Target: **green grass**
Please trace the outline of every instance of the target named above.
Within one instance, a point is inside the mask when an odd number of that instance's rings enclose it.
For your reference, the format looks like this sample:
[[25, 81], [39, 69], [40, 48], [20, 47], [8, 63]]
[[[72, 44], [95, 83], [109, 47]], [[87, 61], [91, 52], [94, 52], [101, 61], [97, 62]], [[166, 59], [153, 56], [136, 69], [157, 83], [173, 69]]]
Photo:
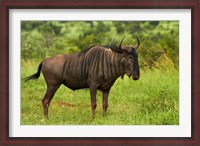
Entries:
[[[101, 92], [97, 92], [97, 101], [96, 116], [94, 120], [92, 120], [91, 116], [90, 97], [88, 89], [73, 91], [67, 88], [63, 85], [58, 89], [49, 107], [49, 119], [46, 119], [43, 114], [42, 102], [41, 101], [46, 91], [46, 85], [42, 74], [38, 80], [34, 80], [27, 82], [21, 82], [21, 124], [24, 125], [179, 125], [179, 80], [178, 71], [174, 70], [170, 70], [161, 71], [157, 69], [152, 69], [150, 70], [141, 70], [141, 77], [139, 81], [134, 81], [130, 78], [126, 77], [122, 80], [120, 77], [115, 83], [111, 89], [109, 97], [109, 105], [107, 113], [105, 117], [103, 117], [102, 102], [102, 96]], [[22, 61], [21, 74], [22, 78], [26, 77], [36, 72], [38, 67], [39, 61]]]

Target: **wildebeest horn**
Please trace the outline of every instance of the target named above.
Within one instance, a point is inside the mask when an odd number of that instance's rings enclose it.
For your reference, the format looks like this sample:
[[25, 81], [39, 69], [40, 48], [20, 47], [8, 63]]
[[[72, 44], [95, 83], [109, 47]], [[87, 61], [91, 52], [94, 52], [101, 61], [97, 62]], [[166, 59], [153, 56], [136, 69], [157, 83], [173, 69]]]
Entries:
[[126, 36], [124, 36], [117, 46], [120, 50], [121, 49], [122, 43], [125, 37]]
[[138, 37], [136, 35], [137, 41], [137, 46], [134, 48], [137, 49], [139, 47], [140, 43], [140, 41]]

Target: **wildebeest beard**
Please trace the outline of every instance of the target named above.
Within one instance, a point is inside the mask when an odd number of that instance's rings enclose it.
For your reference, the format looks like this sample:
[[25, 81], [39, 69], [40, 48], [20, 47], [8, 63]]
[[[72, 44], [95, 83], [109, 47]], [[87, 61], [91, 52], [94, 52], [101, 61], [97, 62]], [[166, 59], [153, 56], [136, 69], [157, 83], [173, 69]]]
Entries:
[[56, 56], [48, 58], [44, 60], [39, 64], [37, 73], [36, 73], [24, 79], [26, 81], [39, 78], [40, 74], [40, 71], [42, 71], [44, 77], [47, 85], [47, 90], [45, 95], [42, 101], [44, 113], [45, 116], [48, 117], [48, 109], [51, 101], [55, 93], [62, 83], [63, 84], [73, 90], [85, 88], [89, 88], [90, 90], [92, 113], [93, 119], [95, 115], [96, 103], [96, 96], [97, 90], [102, 91], [103, 95], [103, 115], [105, 115], [108, 105], [108, 98], [109, 92], [112, 86], [118, 77], [122, 77], [126, 74], [133, 77], [134, 81], [135, 80], [139, 79], [139, 66], [137, 56], [137, 54], [130, 55], [132, 51], [139, 47], [139, 39], [137, 38], [138, 43], [136, 47], [130, 46], [126, 46], [122, 48], [123, 38], [117, 46], [112, 46], [108, 47], [102, 46], [93, 46], [83, 51], [77, 53], [56, 55]]

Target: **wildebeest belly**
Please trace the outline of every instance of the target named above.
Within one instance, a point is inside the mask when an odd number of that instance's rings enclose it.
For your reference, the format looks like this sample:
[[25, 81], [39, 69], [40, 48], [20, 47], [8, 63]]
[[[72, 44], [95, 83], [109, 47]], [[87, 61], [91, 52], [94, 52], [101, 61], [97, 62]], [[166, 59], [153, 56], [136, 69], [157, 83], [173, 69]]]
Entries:
[[89, 87], [86, 81], [82, 81], [71, 78], [69, 79], [65, 79], [63, 82], [64, 85], [69, 88], [73, 90], [83, 89], [84, 88], [88, 88]]

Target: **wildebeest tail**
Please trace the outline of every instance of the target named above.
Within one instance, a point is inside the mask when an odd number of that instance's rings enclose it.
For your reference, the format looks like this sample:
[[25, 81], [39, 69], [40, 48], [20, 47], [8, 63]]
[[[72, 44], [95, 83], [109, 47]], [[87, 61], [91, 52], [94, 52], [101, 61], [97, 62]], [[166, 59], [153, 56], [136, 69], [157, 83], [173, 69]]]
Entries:
[[34, 74], [23, 79], [25, 81], [27, 81], [39, 78], [41, 69], [42, 67], [42, 63], [44, 62], [41, 62], [38, 67], [38, 69], [37, 73]]

